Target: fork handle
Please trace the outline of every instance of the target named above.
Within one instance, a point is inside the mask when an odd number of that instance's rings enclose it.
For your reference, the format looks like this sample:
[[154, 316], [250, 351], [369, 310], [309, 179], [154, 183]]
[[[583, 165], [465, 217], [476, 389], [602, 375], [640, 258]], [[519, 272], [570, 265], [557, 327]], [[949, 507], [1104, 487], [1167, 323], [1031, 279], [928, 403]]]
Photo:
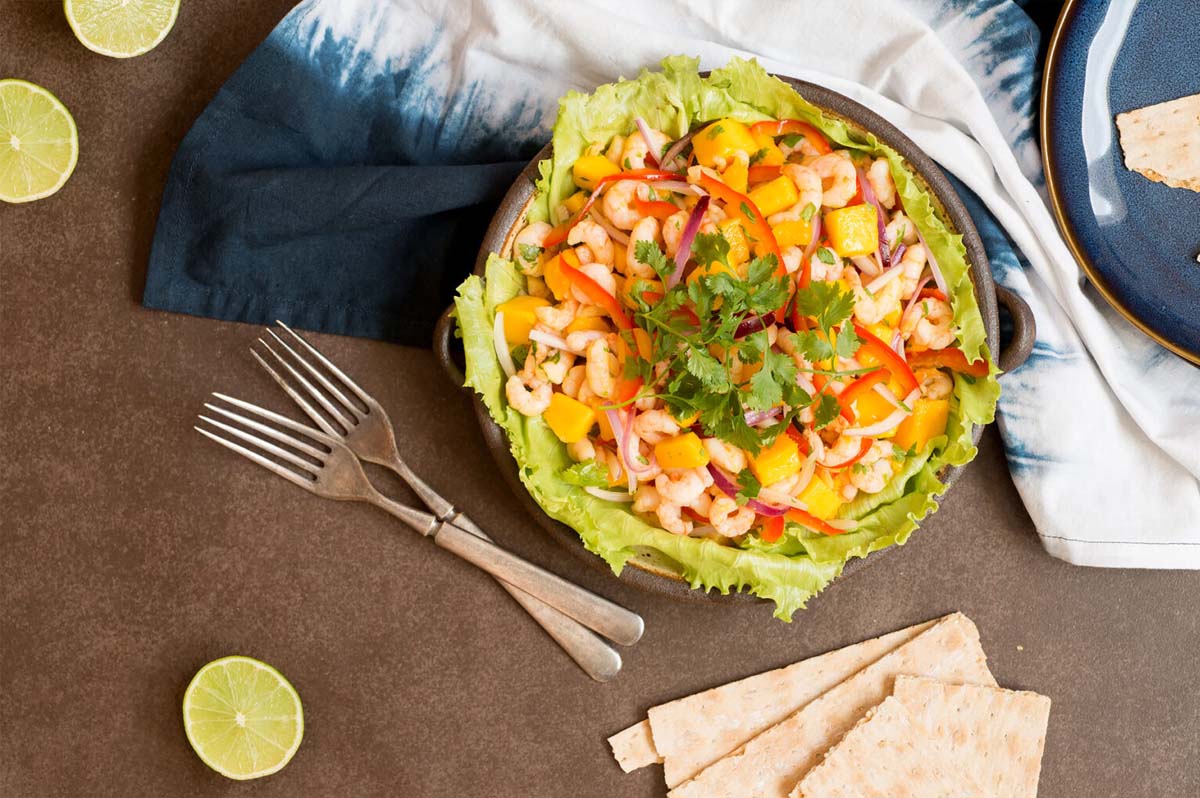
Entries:
[[543, 601], [592, 630], [621, 645], [631, 645], [639, 640], [644, 630], [644, 623], [640, 616], [523, 559], [470, 532], [439, 520], [435, 516], [392, 500], [372, 488], [365, 499], [395, 516], [423, 535], [432, 537], [439, 546], [452, 552], [504, 582]]

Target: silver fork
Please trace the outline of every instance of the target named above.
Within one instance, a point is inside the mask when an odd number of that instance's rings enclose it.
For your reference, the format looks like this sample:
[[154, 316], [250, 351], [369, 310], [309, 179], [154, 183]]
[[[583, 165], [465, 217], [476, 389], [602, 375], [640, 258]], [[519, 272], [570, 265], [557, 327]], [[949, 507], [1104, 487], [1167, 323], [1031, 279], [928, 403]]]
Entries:
[[[358, 458], [389, 468], [407, 483], [439, 520], [452, 524], [485, 539], [491, 540], [474, 522], [428, 485], [405, 463], [399, 452], [393, 427], [387, 414], [376, 400], [304, 338], [280, 321], [279, 326], [327, 371], [321, 371], [272, 330], [266, 331], [328, 394], [324, 393], [260, 337], [259, 342], [297, 385], [290, 382], [251, 348], [252, 355], [297, 405], [329, 436], [341, 440]], [[622, 666], [620, 655], [609, 645], [570, 617], [523, 591], [501, 582], [502, 587], [518, 602], [589, 676], [601, 682], [614, 678]], [[350, 399], [346, 393], [352, 394], [359, 403]], [[314, 406], [314, 402], [324, 410], [324, 414]]]
[[[341, 441], [269, 410], [223, 394], [213, 394], [218, 398], [257, 417], [253, 418], [207, 402], [204, 406], [242, 426], [238, 427], [201, 414], [201, 419], [220, 431], [257, 449], [252, 449], [202, 427], [194, 427], [198, 432], [316, 495], [331, 499], [367, 502], [385, 510], [421, 534], [497, 578], [537, 598], [602, 635], [626, 646], [639, 640], [644, 626], [639, 616], [505, 550], [486, 539], [380, 494], [367, 478], [357, 457]], [[296, 434], [290, 434], [262, 422], [267, 420]], [[275, 445], [272, 440], [286, 445], [290, 449]]]

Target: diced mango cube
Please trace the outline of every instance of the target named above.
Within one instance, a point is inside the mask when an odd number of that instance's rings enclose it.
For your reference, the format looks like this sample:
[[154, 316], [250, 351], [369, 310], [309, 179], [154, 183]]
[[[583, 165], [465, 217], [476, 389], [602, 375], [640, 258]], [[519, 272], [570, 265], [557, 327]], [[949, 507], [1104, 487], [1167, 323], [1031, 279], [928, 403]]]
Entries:
[[799, 219], [792, 221], [788, 221], [775, 225], [772, 229], [778, 245], [782, 249], [794, 246], [803, 246], [808, 244], [812, 236], [812, 226], [811, 221]]
[[503, 324], [505, 337], [508, 343], [513, 346], [529, 342], [529, 334], [537, 320], [535, 312], [536, 308], [551, 305], [546, 299], [528, 295], [521, 295], [501, 304], [496, 307], [496, 313], [503, 313]]
[[851, 257], [870, 254], [878, 248], [879, 240], [877, 213], [875, 207], [869, 204], [860, 204], [831, 211], [824, 215], [825, 230], [834, 250], [840, 257]]
[[762, 214], [768, 216], [790, 208], [799, 201], [799, 195], [797, 187], [790, 178], [782, 175], [757, 187], [747, 195]]
[[[605, 441], [615, 441], [615, 434], [608, 420], [607, 414], [602, 411], [598, 411], [596, 417], [597, 423], [599, 428], [600, 438]], [[595, 397], [591, 405], [593, 409], [597, 408], [600, 404], [607, 403], [607, 400]]]
[[739, 219], [731, 217], [719, 222], [718, 227], [730, 246], [729, 251], [729, 256], [730, 263], [736, 266], [748, 261], [750, 257], [750, 249], [744, 227]]
[[584, 331], [589, 331], [608, 332], [610, 328], [608, 323], [604, 318], [595, 316], [579, 316], [567, 325], [565, 332], [567, 334]]
[[758, 147], [747, 126], [733, 119], [724, 118], [710, 124], [694, 135], [692, 139], [693, 151], [699, 165], [717, 168], [719, 159], [722, 166], [727, 165], [735, 152], [740, 151], [745, 152], [748, 156], [754, 153]]
[[665, 469], [676, 469], [695, 468], [705, 466], [709, 461], [709, 456], [700, 439], [695, 433], [687, 432], [663, 440], [655, 445], [654, 452], [659, 466]]
[[809, 513], [823, 520], [834, 517], [843, 502], [842, 498], [826, 474], [817, 473], [813, 477], [805, 488], [797, 497], [808, 509]]
[[596, 411], [591, 407], [560, 392], [553, 392], [548, 409], [543, 412], [543, 419], [560, 440], [566, 443], [574, 443], [583, 439], [596, 421]]
[[579, 186], [590, 191], [595, 188], [598, 182], [603, 178], [621, 172], [620, 168], [615, 164], [602, 155], [584, 155], [577, 159], [574, 164], [572, 170], [574, 182]]
[[583, 191], [578, 191], [567, 198], [562, 204], [571, 215], [577, 214], [583, 207], [588, 197], [588, 193]]
[[921, 398], [914, 402], [913, 413], [900, 424], [892, 440], [893, 444], [905, 450], [915, 446], [918, 451], [923, 449], [929, 440], [945, 433], [948, 423], [949, 399], [929, 399]]
[[857, 426], [868, 426], [884, 419], [897, 409], [890, 402], [874, 390], [869, 390], [858, 397], [854, 402], [855, 422]]
[[696, 410], [681, 418], [677, 416], [675, 419], [678, 425], [682, 428], [687, 428], [696, 424], [700, 416], [700, 411]]
[[773, 166], [783, 165], [786, 159], [783, 152], [777, 145], [773, 137], [766, 133], [752, 134], [756, 145], [756, 148], [752, 155], [762, 152], [762, 156], [757, 159], [754, 165]]
[[[570, 283], [561, 271], [561, 260], [564, 255], [560, 254], [548, 259], [543, 265], [543, 278], [557, 301], [562, 301], [570, 295]], [[566, 250], [573, 253], [573, 250]]]
[[797, 473], [802, 466], [803, 460], [797, 444], [792, 438], [786, 435], [779, 435], [771, 445], [763, 448], [757, 455], [750, 458], [750, 468], [762, 485], [770, 485]]
[[738, 192], [743, 193], [747, 190], [748, 174], [748, 167], [747, 162], [739, 159], [734, 159], [726, 169], [721, 174], [722, 181], [731, 188]]

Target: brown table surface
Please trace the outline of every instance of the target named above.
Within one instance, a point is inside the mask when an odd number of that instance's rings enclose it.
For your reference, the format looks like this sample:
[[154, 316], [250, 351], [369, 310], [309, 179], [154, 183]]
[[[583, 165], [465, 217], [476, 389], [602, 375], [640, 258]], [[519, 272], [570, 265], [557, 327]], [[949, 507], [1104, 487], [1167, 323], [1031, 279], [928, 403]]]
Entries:
[[[3, 545], [0, 569], [0, 796], [455, 796], [662, 795], [659, 768], [622, 775], [603, 741], [657, 703], [957, 609], [975, 619], [1000, 684], [1041, 691], [1054, 699], [1040, 795], [1197, 796], [1200, 792], [1200, 574], [1071, 568], [1043, 552], [1007, 474], [997, 434], [988, 431], [977, 462], [911, 544], [826, 592], [789, 626], [773, 620], [768, 605], [682, 603], [635, 591], [585, 564], [537, 532], [499, 478], [472, 417], [469, 400], [446, 381], [429, 351], [330, 336], [315, 339], [389, 408], [412, 464], [511, 548], [641, 612], [648, 626], [642, 643], [624, 651], [625, 671], [607, 686], [590, 682], [493, 582], [368, 506], [329, 503], [306, 495], [201, 439], [190, 427], [209, 389], [288, 407], [246, 353], [259, 331], [249, 326], [146, 311], [139, 303], [159, 200], [171, 156], [188, 127], [226, 78], [290, 7], [291, 0], [186, 2], [171, 36], [154, 53], [126, 62], [93, 55], [75, 42], [55, 1], [7, 2], [0, 30], [0, 77], [24, 77], [55, 91], [77, 119], [83, 149], [76, 174], [56, 197], [24, 206], [0, 206], [3, 409]], [[188, 748], [179, 716], [182, 692], [199, 665], [230, 652], [251, 655], [279, 666], [302, 694], [308, 729], [295, 760], [278, 775], [244, 786], [211, 773]]]

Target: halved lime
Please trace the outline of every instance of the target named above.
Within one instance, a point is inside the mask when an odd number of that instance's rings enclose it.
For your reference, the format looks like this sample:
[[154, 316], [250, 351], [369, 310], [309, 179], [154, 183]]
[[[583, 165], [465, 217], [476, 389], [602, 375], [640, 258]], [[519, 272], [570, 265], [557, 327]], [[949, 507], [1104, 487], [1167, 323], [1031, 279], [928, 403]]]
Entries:
[[0, 201], [11, 203], [29, 202], [52, 195], [63, 186], [76, 166], [78, 155], [78, 137], [74, 120], [63, 104], [51, 93], [40, 86], [18, 79], [2, 79], [0, 83]]
[[167, 35], [175, 23], [179, 9], [179, 0], [64, 0], [64, 9], [67, 20], [80, 42], [93, 51], [110, 57], [125, 58], [141, 55], [157, 46]]
[[201, 668], [193, 678], [184, 695], [183, 718], [187, 737], [195, 752], [208, 766], [230, 779], [247, 780], [275, 773], [286, 765], [297, 751], [303, 736], [303, 713], [300, 698], [290, 683], [275, 669], [255, 659], [243, 656], [228, 656], [209, 663]]

